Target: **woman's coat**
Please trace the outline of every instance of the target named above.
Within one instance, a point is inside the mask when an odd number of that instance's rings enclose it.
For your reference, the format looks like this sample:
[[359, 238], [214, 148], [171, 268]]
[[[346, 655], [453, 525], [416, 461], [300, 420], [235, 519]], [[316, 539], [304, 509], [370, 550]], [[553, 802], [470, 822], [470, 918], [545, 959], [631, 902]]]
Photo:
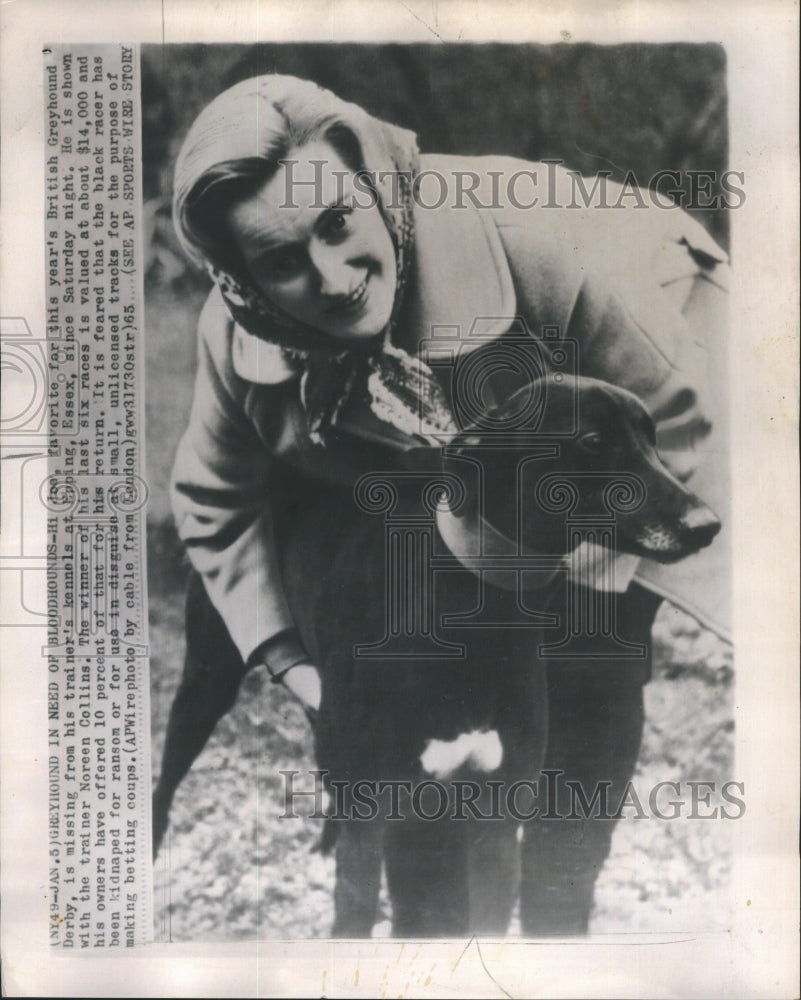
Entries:
[[[725, 529], [710, 548], [670, 568], [641, 560], [636, 579], [679, 604], [725, 636], [728, 629], [728, 473], [725, 320], [726, 257], [701, 226], [679, 208], [657, 207], [644, 192], [607, 183], [603, 207], [584, 207], [591, 181], [579, 182], [560, 167], [500, 157], [475, 158], [423, 155], [415, 212], [415, 246], [411, 275], [395, 340], [413, 354], [434, 337], [456, 339], [467, 347], [502, 335], [519, 315], [535, 337], [547, 326], [578, 342], [578, 371], [630, 389], [642, 399], [657, 423], [659, 449], [666, 464], [720, 515]], [[244, 659], [264, 641], [293, 624], [283, 593], [273, 537], [269, 499], [275, 456], [321, 479], [353, 483], [384, 452], [388, 460], [410, 444], [396, 428], [381, 421], [366, 407], [354, 410], [344, 439], [326, 447], [311, 441], [299, 395], [299, 380], [275, 346], [251, 336], [233, 322], [217, 289], [211, 292], [200, 317], [198, 371], [189, 427], [179, 444], [171, 493], [179, 534]], [[635, 566], [621, 556], [618, 580], [625, 586]]]

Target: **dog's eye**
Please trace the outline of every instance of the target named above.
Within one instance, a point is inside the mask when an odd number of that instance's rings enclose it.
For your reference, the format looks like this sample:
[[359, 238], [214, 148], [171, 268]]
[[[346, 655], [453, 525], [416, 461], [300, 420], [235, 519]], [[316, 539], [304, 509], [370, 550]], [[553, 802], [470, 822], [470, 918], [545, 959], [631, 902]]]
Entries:
[[583, 448], [592, 454], [599, 454], [603, 449], [605, 444], [605, 440], [603, 436], [600, 432], [595, 431], [587, 433], [579, 437], [578, 442]]

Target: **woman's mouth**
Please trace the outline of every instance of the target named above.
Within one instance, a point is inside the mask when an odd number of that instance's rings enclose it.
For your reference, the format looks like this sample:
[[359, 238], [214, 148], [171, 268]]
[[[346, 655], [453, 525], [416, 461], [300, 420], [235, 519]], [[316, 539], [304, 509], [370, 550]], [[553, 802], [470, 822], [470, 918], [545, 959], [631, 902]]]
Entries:
[[347, 295], [339, 297], [328, 307], [327, 311], [334, 313], [350, 313], [359, 311], [365, 303], [367, 295], [367, 288], [369, 280], [369, 275], [366, 275], [364, 279]]

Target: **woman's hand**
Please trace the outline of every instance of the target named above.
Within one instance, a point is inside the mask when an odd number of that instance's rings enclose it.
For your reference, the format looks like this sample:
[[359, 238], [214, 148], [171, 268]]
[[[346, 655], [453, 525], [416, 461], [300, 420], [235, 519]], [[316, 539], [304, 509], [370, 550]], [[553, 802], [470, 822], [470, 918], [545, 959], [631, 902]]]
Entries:
[[318, 669], [309, 659], [296, 629], [292, 627], [284, 630], [262, 643], [251, 655], [247, 663], [252, 666], [261, 665], [266, 669], [273, 683], [281, 683], [296, 697], [303, 707], [310, 721], [314, 726], [321, 699], [321, 683]]
[[281, 682], [302, 704], [312, 722], [315, 718], [320, 705], [321, 697], [321, 684], [319, 672], [315, 666], [309, 662], [301, 662], [294, 665], [282, 675]]

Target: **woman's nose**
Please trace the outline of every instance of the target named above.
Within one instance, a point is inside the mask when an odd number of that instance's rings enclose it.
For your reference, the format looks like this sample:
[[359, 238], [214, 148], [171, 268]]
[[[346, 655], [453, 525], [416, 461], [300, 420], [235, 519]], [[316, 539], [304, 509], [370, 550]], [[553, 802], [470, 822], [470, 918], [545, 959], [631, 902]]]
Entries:
[[322, 295], [334, 297], [349, 294], [352, 274], [345, 255], [340, 247], [331, 247], [317, 246], [310, 248], [310, 257], [318, 277], [319, 290]]

